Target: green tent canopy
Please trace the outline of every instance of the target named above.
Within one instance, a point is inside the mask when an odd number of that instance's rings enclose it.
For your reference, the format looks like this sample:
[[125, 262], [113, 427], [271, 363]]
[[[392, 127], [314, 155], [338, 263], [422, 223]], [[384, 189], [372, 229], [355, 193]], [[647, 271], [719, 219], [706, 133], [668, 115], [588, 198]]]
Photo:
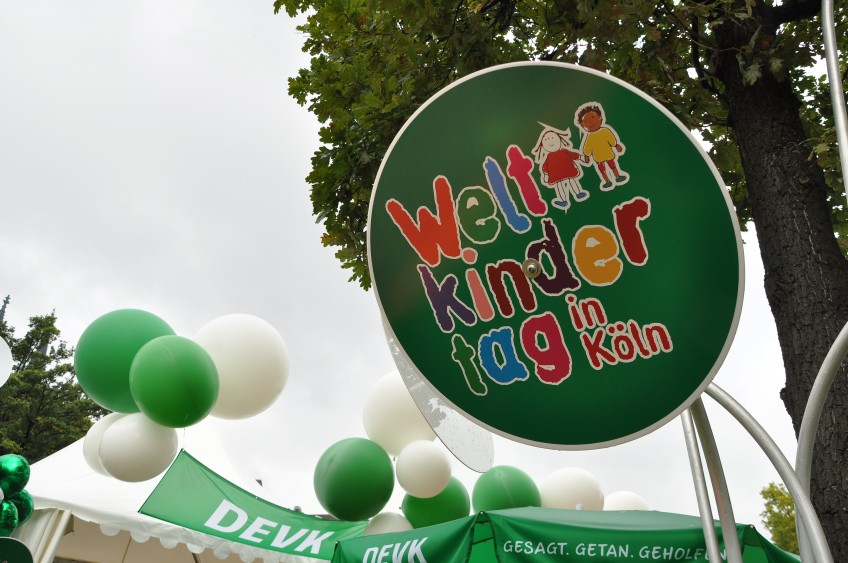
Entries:
[[[584, 511], [538, 508], [519, 508], [484, 512], [453, 521], [409, 531], [368, 536], [341, 541], [337, 544], [332, 563], [512, 563], [660, 561], [695, 562], [708, 560], [701, 521], [698, 517], [653, 511]], [[737, 530], [745, 563], [797, 563], [799, 558], [776, 547], [749, 525], [739, 524]], [[721, 531], [716, 522], [720, 546], [723, 551]]]

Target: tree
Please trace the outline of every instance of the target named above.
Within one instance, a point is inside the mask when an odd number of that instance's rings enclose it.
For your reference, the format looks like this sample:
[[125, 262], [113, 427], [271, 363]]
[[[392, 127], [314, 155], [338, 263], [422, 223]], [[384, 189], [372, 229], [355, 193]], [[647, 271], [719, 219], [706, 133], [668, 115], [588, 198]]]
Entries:
[[769, 483], [769, 485], [760, 490], [760, 494], [765, 503], [764, 510], [760, 515], [766, 528], [769, 532], [774, 543], [783, 550], [798, 554], [799, 550], [796, 532], [795, 513], [795, 506], [792, 498], [785, 486], [781, 484]]
[[[668, 0], [662, 2], [575, 0], [510, 0], [409, 2], [398, 0], [275, 0], [275, 11], [284, 9], [291, 17], [306, 12], [304, 50], [311, 54], [311, 63], [289, 82], [289, 93], [319, 118], [321, 146], [314, 155], [309, 177], [314, 214], [325, 224], [324, 245], [338, 246], [337, 257], [363, 287], [369, 287], [365, 235], [370, 190], [383, 154], [406, 119], [434, 93], [457, 78], [493, 64], [521, 60], [551, 60], [575, 63], [608, 72], [644, 90], [711, 144], [710, 154], [722, 174], [743, 224], [754, 223], [765, 269], [765, 289], [776, 323], [786, 374], [786, 385], [781, 395], [797, 434], [813, 380], [831, 344], [848, 319], [848, 263], [840, 246], [848, 233], [827, 82], [810, 71], [823, 52], [818, 14], [821, 4], [813, 0]], [[848, 489], [844, 480], [844, 453], [830, 445], [848, 442], [848, 373], [843, 372], [834, 384], [818, 434], [813, 471], [812, 495], [836, 560], [848, 562]], [[846, 4], [840, 2], [835, 20], [842, 31], [848, 19]], [[841, 53], [845, 53], [848, 34], [838, 31]]]
[[32, 464], [84, 436], [94, 420], [107, 412], [85, 396], [75, 379], [71, 360], [74, 352], [60, 338], [60, 332], [56, 325], [56, 315], [52, 314], [32, 317], [26, 335], [21, 339], [14, 338], [14, 330], [4, 321], [0, 321], [0, 335], [10, 346], [14, 360], [13, 373], [0, 391], [0, 453], [20, 454]]

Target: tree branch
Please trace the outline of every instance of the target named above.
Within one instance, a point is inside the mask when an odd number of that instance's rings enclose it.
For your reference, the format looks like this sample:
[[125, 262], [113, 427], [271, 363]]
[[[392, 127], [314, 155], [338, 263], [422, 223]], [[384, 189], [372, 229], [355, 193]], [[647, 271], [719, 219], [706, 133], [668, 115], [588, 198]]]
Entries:
[[723, 95], [715, 87], [710, 80], [706, 72], [701, 63], [700, 56], [700, 47], [699, 43], [700, 35], [700, 27], [699, 18], [693, 16], [690, 29], [691, 43], [691, 52], [693, 65], [697, 75], [700, 85], [707, 90], [715, 95], [720, 99], [723, 99]]
[[786, 0], [781, 5], [773, 6], [769, 9], [776, 24], [780, 24], [813, 18], [821, 12], [821, 4], [820, 0]]

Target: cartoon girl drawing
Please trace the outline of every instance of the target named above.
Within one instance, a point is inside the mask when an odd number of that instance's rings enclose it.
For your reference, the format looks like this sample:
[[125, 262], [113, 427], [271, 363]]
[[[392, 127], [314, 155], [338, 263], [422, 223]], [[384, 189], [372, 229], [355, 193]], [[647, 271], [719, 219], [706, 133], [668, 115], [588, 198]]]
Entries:
[[544, 128], [532, 152], [535, 156], [535, 162], [541, 164], [542, 183], [554, 189], [558, 198], [551, 201], [554, 206], [564, 210], [568, 209], [570, 204], [569, 193], [573, 195], [575, 201], [582, 201], [589, 197], [590, 193], [583, 189], [578, 180], [582, 177], [581, 160], [581, 154], [573, 150], [570, 138], [570, 130], [561, 130], [542, 124]]

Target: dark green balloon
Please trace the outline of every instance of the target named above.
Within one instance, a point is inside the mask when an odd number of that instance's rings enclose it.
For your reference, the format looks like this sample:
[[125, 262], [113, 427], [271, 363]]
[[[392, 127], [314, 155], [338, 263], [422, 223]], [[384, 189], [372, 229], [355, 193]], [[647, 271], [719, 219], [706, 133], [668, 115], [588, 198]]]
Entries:
[[81, 387], [89, 397], [103, 407], [116, 412], [127, 413], [139, 412], [139, 408], [133, 399], [129, 384], [129, 371], [136, 353], [148, 342], [160, 336], [175, 334], [173, 330], [165, 321], [150, 313], [134, 309], [122, 309], [105, 314], [93, 321], [85, 330], [81, 336], [75, 351], [74, 362], [77, 378]]
[[25, 490], [21, 490], [5, 499], [16, 506], [18, 518], [18, 525], [25, 523], [30, 517], [34, 508], [34, 503], [32, 497], [29, 492]]
[[18, 525], [18, 514], [17, 509], [14, 504], [4, 499], [0, 505], [0, 536], [7, 537], [13, 532]]
[[433, 497], [427, 498], [420, 498], [407, 494], [402, 503], [402, 512], [413, 527], [418, 528], [437, 524], [468, 516], [470, 509], [470, 502], [467, 490], [458, 479], [453, 476], [444, 491]]
[[316, 495], [320, 503], [328, 513], [341, 520], [356, 521], [366, 520], [379, 513], [390, 499], [394, 486], [394, 469], [388, 454], [375, 442], [362, 438], [349, 438], [335, 443], [327, 449], [316, 464], [313, 481]]
[[478, 477], [472, 492], [472, 502], [475, 512], [532, 506], [537, 507], [541, 506], [541, 498], [539, 490], [534, 481], [525, 473], [519, 469], [509, 466], [495, 466]]
[[172, 428], [182, 428], [193, 425], [207, 416], [215, 405], [219, 391], [219, 381], [217, 369], [213, 360], [206, 350], [189, 338], [173, 335], [155, 338], [143, 346], [136, 355], [130, 368], [129, 383], [132, 396], [142, 413], [159, 425]]
[[4, 497], [8, 497], [24, 489], [30, 477], [30, 466], [26, 459], [22, 456], [15, 454], [7, 454], [0, 457], [0, 488], [3, 491]]

